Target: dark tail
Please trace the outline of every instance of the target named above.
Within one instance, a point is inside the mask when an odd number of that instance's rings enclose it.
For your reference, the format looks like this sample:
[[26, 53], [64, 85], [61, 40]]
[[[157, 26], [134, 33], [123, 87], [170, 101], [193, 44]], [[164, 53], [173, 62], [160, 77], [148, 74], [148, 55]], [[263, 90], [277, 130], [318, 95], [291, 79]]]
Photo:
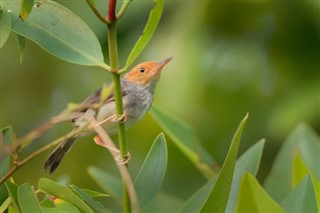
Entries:
[[49, 168], [50, 175], [51, 174], [56, 170], [59, 165], [61, 161], [65, 155], [70, 149], [76, 138], [70, 138], [60, 143], [51, 154], [50, 154], [45, 162], [44, 169], [45, 173]]

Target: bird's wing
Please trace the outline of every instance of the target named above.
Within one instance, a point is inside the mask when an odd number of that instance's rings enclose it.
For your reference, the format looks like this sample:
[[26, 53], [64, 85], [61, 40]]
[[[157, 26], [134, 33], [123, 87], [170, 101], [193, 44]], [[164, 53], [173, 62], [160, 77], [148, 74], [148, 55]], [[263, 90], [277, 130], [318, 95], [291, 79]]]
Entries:
[[[101, 94], [102, 88], [99, 88], [94, 92], [89, 95], [79, 106], [80, 109], [79, 112], [83, 112], [87, 111], [90, 107], [90, 105], [98, 104], [99, 103], [101, 98]], [[111, 102], [115, 100], [114, 93], [114, 91], [113, 88], [109, 95], [104, 102], [104, 104]], [[122, 91], [122, 98], [125, 94], [125, 91]], [[82, 107], [80, 106], [88, 106], [86, 107]]]

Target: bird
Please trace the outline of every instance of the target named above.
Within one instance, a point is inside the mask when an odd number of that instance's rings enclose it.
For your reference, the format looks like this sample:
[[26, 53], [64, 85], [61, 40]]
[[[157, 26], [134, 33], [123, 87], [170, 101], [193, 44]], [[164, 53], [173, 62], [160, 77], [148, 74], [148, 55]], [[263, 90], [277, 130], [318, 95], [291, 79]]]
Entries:
[[[171, 61], [173, 57], [169, 57], [160, 62], [144, 62], [135, 66], [126, 74], [120, 78], [124, 116], [126, 130], [131, 127], [142, 119], [151, 107], [153, 100], [155, 89], [163, 67]], [[88, 117], [94, 116], [98, 123], [100, 122], [105, 130], [109, 135], [116, 134], [118, 125], [115, 121], [109, 118], [117, 118], [115, 102], [114, 91], [112, 90], [107, 98], [103, 102], [98, 111], [86, 106], [91, 106], [95, 104], [99, 104], [101, 100], [101, 94], [104, 89], [100, 88], [88, 96], [78, 107], [83, 115], [80, 117], [71, 118], [71, 122], [74, 126], [74, 130], [88, 123]], [[51, 153], [47, 158], [44, 165], [44, 171], [49, 170], [50, 174], [54, 173], [64, 157], [68, 152], [77, 138], [93, 133], [93, 130], [89, 130], [80, 133], [70, 138], [64, 139]]]

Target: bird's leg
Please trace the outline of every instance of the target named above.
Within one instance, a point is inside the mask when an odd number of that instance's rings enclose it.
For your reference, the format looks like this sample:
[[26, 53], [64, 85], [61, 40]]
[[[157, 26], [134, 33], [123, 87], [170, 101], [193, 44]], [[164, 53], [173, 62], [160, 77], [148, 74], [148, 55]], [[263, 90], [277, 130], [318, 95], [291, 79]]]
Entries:
[[115, 115], [114, 118], [111, 119], [112, 122], [122, 122], [123, 123], [127, 121], [127, 114], [125, 110], [122, 115], [119, 116]]
[[93, 128], [103, 124], [108, 121], [113, 121], [116, 117], [116, 115], [111, 115], [113, 116], [110, 116], [96, 123], [95, 122]]
[[120, 155], [120, 151], [121, 150], [110, 147], [105, 143], [104, 142], [99, 135], [96, 135], [94, 138], [94, 142], [98, 145], [108, 149], [119, 154], [115, 159], [116, 162], [120, 165], [124, 165], [128, 163], [131, 159], [131, 154], [128, 152], [126, 156], [124, 156]]

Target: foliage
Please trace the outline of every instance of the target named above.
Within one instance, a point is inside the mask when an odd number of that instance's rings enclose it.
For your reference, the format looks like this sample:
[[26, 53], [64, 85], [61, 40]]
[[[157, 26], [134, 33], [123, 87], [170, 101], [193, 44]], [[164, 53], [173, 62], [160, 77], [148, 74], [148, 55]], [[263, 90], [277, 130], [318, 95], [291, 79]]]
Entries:
[[[320, 138], [307, 124], [300, 124], [289, 134], [276, 158], [271, 170], [264, 184], [260, 183], [256, 177], [260, 166], [265, 140], [261, 140], [250, 147], [237, 159], [240, 141], [248, 116], [241, 121], [234, 135], [222, 167], [218, 169], [218, 163], [201, 143], [192, 127], [174, 116], [154, 106], [151, 111], [152, 116], [166, 134], [160, 133], [156, 138], [134, 180], [133, 187], [136, 191], [139, 207], [133, 210], [150, 211], [157, 211], [152, 207], [161, 193], [161, 184], [166, 181], [165, 176], [169, 160], [166, 135], [173, 143], [198, 170], [207, 179], [205, 184], [185, 200], [177, 201], [179, 208], [170, 211], [187, 212], [246, 212], [250, 211], [259, 212], [289, 212], [295, 210], [302, 212], [319, 212], [320, 204], [320, 169], [318, 165], [318, 155], [320, 151]], [[17, 169], [27, 161], [21, 161], [20, 155], [32, 140], [22, 144], [16, 139], [11, 127], [6, 127], [1, 129], [1, 180], [7, 179], [0, 187], [1, 213], [7, 210], [14, 212], [112, 212], [108, 205], [102, 204], [98, 198], [107, 199], [111, 198], [123, 206], [124, 195], [121, 178], [94, 166], [89, 167], [88, 172], [91, 177], [105, 192], [103, 193], [82, 188], [72, 184], [62, 184], [57, 181], [41, 178], [36, 186], [26, 183], [19, 184], [15, 182], [10, 173], [6, 176], [13, 168]], [[95, 34], [80, 18], [64, 6], [50, 0], [33, 3], [33, 1], [1, 1], [1, 23], [0, 48], [4, 45], [12, 31], [16, 34], [20, 48], [20, 59], [23, 55], [25, 38], [30, 39], [51, 54], [65, 61], [80, 65], [97, 66], [110, 71], [110, 66], [106, 64], [100, 44]], [[164, 1], [155, 0], [155, 6], [151, 12], [145, 28], [141, 36], [127, 58], [125, 65], [119, 72], [124, 72], [135, 60], [139, 56], [150, 40], [160, 20], [164, 6]], [[96, 8], [94, 1], [89, 0], [88, 4], [95, 13], [99, 13]], [[119, 17], [123, 14], [130, 1], [124, 1]], [[8, 154], [7, 147], [14, 147], [13, 151]], [[109, 23], [109, 19], [104, 22]]]

